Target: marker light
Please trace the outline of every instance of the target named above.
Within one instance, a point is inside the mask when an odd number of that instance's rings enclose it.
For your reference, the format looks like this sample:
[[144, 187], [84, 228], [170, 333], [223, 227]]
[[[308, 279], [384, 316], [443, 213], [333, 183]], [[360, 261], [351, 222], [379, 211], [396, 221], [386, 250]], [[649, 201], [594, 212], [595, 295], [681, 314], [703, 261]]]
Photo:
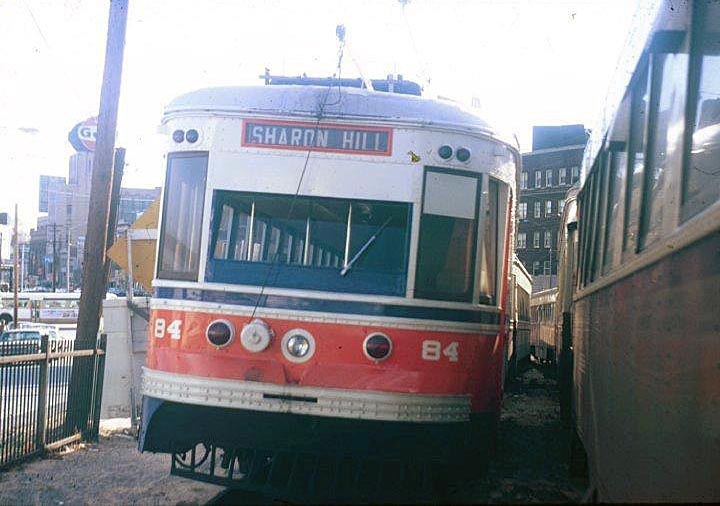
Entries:
[[367, 336], [363, 344], [363, 349], [366, 356], [370, 359], [376, 361], [380, 361], [384, 360], [390, 356], [392, 352], [392, 342], [385, 334], [375, 333]]
[[190, 143], [194, 143], [198, 140], [199, 136], [198, 132], [194, 129], [191, 129], [187, 131], [185, 136], [186, 140]]
[[307, 361], [313, 356], [315, 349], [315, 341], [312, 335], [308, 332], [302, 329], [294, 329], [286, 333], [283, 337], [281, 345], [282, 352], [286, 359], [292, 362], [299, 363]]
[[442, 145], [438, 150], [438, 154], [442, 159], [447, 160], [451, 158], [453, 154], [453, 150], [451, 146], [447, 145]]
[[461, 147], [457, 149], [456, 153], [456, 157], [458, 161], [462, 162], [466, 162], [470, 159], [471, 155], [471, 153], [469, 149], [462, 147]]
[[185, 138], [185, 134], [183, 130], [175, 130], [172, 135], [173, 140], [177, 143], [182, 143]]
[[217, 347], [222, 347], [226, 346], [232, 342], [234, 335], [234, 327], [228, 320], [215, 320], [207, 327], [206, 332], [207, 340], [213, 345]]
[[253, 321], [243, 326], [240, 337], [241, 343], [248, 351], [255, 353], [260, 352], [267, 348], [270, 343], [272, 335], [272, 331], [268, 325], [263, 321], [259, 319], [254, 319]]

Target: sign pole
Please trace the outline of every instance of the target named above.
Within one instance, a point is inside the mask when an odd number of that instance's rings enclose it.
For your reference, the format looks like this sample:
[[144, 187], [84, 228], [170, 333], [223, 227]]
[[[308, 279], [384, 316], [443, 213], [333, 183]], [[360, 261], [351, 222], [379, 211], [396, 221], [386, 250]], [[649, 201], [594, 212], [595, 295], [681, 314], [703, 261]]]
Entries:
[[14, 294], [13, 319], [16, 329], [18, 325], [18, 284], [19, 276], [18, 267], [19, 269], [18, 260], [18, 205], [16, 202], [15, 207], [15, 213], [14, 232], [13, 236], [14, 240], [14, 250], [13, 255], [14, 259], [13, 272], [13, 290]]

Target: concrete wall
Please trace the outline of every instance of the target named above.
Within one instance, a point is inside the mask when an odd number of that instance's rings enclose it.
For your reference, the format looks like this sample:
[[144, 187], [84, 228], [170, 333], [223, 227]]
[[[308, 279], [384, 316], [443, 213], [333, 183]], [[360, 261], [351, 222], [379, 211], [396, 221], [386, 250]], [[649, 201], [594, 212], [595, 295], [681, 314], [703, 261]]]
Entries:
[[[131, 417], [131, 400], [134, 396], [137, 416], [140, 409], [140, 393], [141, 369], [145, 362], [147, 339], [147, 322], [141, 315], [134, 312], [127, 305], [126, 297], [103, 301], [103, 332], [107, 334], [107, 350], [101, 411], [101, 419], [124, 417]], [[147, 311], [149, 307], [149, 297], [136, 297], [132, 300], [137, 306]]]

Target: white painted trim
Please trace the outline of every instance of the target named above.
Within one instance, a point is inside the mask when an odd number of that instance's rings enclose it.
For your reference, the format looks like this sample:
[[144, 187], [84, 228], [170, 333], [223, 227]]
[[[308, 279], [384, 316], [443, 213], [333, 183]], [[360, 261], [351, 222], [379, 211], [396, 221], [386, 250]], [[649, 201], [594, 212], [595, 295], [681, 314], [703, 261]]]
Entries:
[[251, 306], [245, 306], [188, 300], [161, 299], [153, 298], [151, 302], [151, 310], [181, 310], [193, 312], [219, 312], [225, 315], [244, 316], [254, 316], [258, 318], [279, 319], [310, 322], [368, 326], [368, 325], [425, 331], [496, 334], [500, 331], [500, 325], [474, 323], [470, 322], [458, 322], [375, 316], [305, 311], [295, 309], [291, 310], [259, 307], [255, 309]]
[[[469, 421], [471, 408], [469, 395], [431, 395], [349, 390], [333, 388], [309, 387], [201, 377], [167, 372], [143, 368], [142, 395], [179, 403], [267, 412], [301, 414], [327, 417], [404, 422], [447, 423]], [[271, 398], [266, 398], [265, 394], [317, 399], [317, 402]]]

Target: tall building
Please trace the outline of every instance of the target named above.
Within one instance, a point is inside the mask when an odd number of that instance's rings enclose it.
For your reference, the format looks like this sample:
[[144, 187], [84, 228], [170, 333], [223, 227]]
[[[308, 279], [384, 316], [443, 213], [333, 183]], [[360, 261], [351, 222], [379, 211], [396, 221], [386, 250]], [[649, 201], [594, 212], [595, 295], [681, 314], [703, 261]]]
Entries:
[[[71, 289], [80, 285], [84, 251], [84, 239], [88, 221], [94, 153], [94, 133], [87, 128], [94, 122], [88, 120], [75, 126], [68, 139], [78, 151], [69, 157], [68, 178], [40, 175], [39, 211], [48, 214], [39, 217], [36, 228], [31, 232], [30, 251], [32, 269], [30, 273], [38, 276], [38, 283], [48, 287], [53, 286], [53, 277], [58, 287], [65, 287], [69, 284]], [[160, 188], [145, 189], [137, 188], [121, 188], [117, 222], [121, 225], [132, 223], [160, 193]], [[78, 138], [79, 128], [83, 134]]]
[[582, 158], [588, 136], [583, 125], [565, 125], [561, 126], [533, 126], [533, 151], [522, 155], [523, 164], [518, 209], [517, 255], [533, 277], [533, 291], [540, 291], [557, 285], [557, 243], [560, 220], [567, 191], [579, 181]]

